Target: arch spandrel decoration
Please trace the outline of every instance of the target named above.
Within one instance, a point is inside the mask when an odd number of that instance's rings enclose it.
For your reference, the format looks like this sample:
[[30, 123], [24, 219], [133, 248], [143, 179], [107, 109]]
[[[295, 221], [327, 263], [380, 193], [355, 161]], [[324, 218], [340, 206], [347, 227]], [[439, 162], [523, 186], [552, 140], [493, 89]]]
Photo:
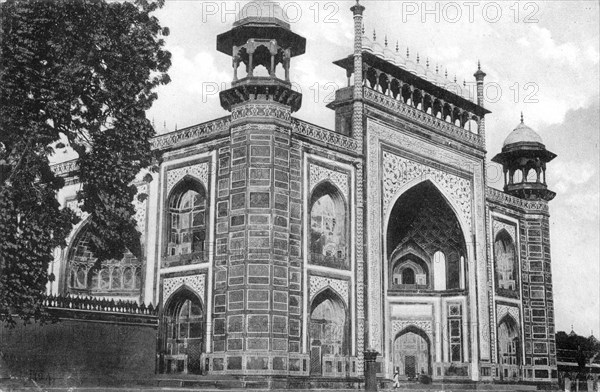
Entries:
[[208, 162], [205, 162], [194, 165], [170, 170], [167, 173], [167, 190], [166, 194], [168, 195], [176, 184], [183, 178], [187, 175], [189, 175], [201, 181], [204, 186], [208, 189], [209, 185], [208, 179], [209, 173], [209, 166]]
[[520, 315], [519, 308], [515, 306], [510, 306], [497, 304], [497, 313], [496, 311], [497, 317], [496, 319], [499, 324], [502, 320], [507, 314], [511, 316], [519, 326], [521, 323], [519, 313]]
[[434, 342], [433, 337], [433, 328], [431, 320], [392, 320], [392, 338], [395, 339], [396, 335], [407, 328], [411, 326], [423, 330], [429, 338], [430, 342]]
[[494, 240], [500, 231], [504, 229], [510, 235], [513, 242], [515, 244], [517, 243], [516, 228], [515, 226], [501, 221], [495, 220], [493, 220], [493, 228]]
[[163, 303], [166, 303], [170, 296], [181, 287], [185, 285], [198, 295], [205, 304], [205, 274], [197, 274], [197, 275], [185, 276], [181, 277], [165, 278], [163, 281]]
[[317, 293], [318, 293], [323, 289], [327, 287], [331, 287], [336, 293], [338, 293], [348, 307], [349, 286], [348, 281], [337, 279], [318, 276], [310, 276], [309, 295], [310, 301], [312, 301]]
[[336, 171], [317, 165], [311, 163], [309, 167], [309, 189], [311, 193], [315, 186], [325, 179], [329, 180], [340, 189], [340, 190], [348, 201], [349, 189], [349, 177], [347, 173], [340, 172]]
[[387, 151], [383, 151], [383, 203], [384, 211], [388, 211], [392, 202], [396, 197], [404, 185], [416, 179], [423, 179], [430, 178], [446, 192], [459, 209], [458, 212], [466, 223], [471, 227], [471, 221], [472, 209], [471, 202], [472, 198], [471, 181], [448, 173], [398, 156]]

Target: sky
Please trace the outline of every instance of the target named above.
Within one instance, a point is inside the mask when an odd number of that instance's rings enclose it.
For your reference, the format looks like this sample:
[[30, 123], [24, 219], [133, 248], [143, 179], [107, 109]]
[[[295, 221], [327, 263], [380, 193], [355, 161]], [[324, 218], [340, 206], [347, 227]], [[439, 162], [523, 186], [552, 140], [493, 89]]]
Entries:
[[[486, 116], [489, 185], [502, 187], [499, 166], [488, 161], [501, 150], [503, 139], [518, 125], [521, 111], [526, 123], [540, 134], [547, 148], [559, 156], [548, 165], [548, 186], [558, 194], [550, 203], [551, 241], [556, 331], [574, 329], [578, 334], [600, 336], [599, 128], [600, 124], [599, 61], [600, 21], [598, 1], [501, 1], [491, 2], [385, 1], [363, 0], [365, 32], [371, 37], [374, 30], [379, 43], [387, 37], [390, 47], [395, 48], [397, 42], [401, 52], [429, 60], [432, 67], [436, 65], [453, 80], [472, 82], [478, 59], [486, 75], [486, 107], [493, 112]], [[228, 114], [219, 106], [218, 91], [228, 88], [233, 75], [230, 57], [216, 51], [216, 36], [230, 29], [237, 12], [246, 2], [220, 1], [166, 0], [165, 6], [155, 15], [171, 30], [165, 44], [172, 54], [171, 83], [158, 89], [159, 98], [148, 114], [160, 134], [207, 121]], [[336, 89], [346, 87], [345, 71], [331, 63], [352, 53], [353, 39], [352, 1], [278, 1], [287, 14], [293, 30], [307, 39], [306, 54], [292, 59], [291, 79], [303, 94], [303, 105], [296, 117], [329, 128], [334, 126], [334, 113], [325, 107]]]

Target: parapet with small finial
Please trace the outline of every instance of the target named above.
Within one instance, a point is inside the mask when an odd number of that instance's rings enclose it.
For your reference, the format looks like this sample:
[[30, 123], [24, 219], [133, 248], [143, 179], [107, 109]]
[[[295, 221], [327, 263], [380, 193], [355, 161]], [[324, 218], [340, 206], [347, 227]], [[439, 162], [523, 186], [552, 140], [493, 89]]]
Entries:
[[[447, 68], [443, 76], [439, 74], [439, 65], [436, 65], [436, 70], [435, 74], [428, 70], [430, 65], [429, 57], [427, 57], [426, 66], [421, 65], [421, 56], [417, 52], [416, 57], [412, 58], [408, 46], [406, 49], [406, 55], [400, 55], [399, 50], [399, 41], [396, 42], [395, 52], [388, 49], [389, 39], [385, 34], [383, 43], [377, 42], [377, 34], [375, 29], [373, 29], [372, 39], [364, 35], [364, 25], [363, 27], [362, 46], [363, 50], [372, 54], [410, 72], [415, 75], [422, 77], [438, 86], [448, 86], [452, 85], [452, 90], [457, 92], [458, 95], [467, 99], [473, 102], [476, 100], [475, 91], [472, 91], [466, 83], [458, 84], [456, 74], [453, 80], [448, 78], [448, 73]], [[484, 75], [480, 68], [478, 63], [479, 71]]]

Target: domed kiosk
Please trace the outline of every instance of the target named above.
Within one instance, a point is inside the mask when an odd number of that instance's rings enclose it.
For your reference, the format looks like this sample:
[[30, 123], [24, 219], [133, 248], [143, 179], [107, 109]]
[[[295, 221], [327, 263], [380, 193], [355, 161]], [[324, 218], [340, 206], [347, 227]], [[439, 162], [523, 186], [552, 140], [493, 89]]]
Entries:
[[[512, 195], [525, 199], [544, 200], [548, 201], [553, 199], [556, 194], [547, 188], [546, 179], [546, 163], [555, 158], [557, 155], [547, 150], [540, 136], [531, 128], [524, 123], [521, 113], [521, 122], [507, 137], [503, 144], [502, 151], [491, 160], [502, 165], [504, 174], [504, 191]], [[530, 176], [532, 169], [535, 174]]]
[[[291, 89], [290, 74], [289, 76], [291, 58], [305, 53], [306, 39], [292, 31], [286, 13], [277, 3], [266, 1], [248, 2], [242, 9], [241, 9], [231, 30], [221, 34], [217, 38], [217, 50], [232, 57], [233, 76], [232, 88], [220, 93], [221, 104], [224, 109], [231, 110], [232, 106], [244, 102], [255, 99], [263, 99], [276, 101], [291, 108], [293, 113], [301, 107], [301, 94]], [[268, 76], [256, 76], [255, 71], [258, 66], [264, 66], [268, 72]], [[286, 76], [282, 79], [276, 76], [276, 68], [281, 63]], [[238, 68], [243, 63], [246, 69], [246, 76], [238, 79]]]

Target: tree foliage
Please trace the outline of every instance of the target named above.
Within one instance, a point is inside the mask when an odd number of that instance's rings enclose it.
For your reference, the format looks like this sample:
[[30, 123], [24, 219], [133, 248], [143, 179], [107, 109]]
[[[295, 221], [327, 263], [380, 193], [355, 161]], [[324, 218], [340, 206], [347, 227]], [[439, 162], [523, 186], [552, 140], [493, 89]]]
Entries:
[[137, 189], [130, 184], [141, 169], [150, 165], [153, 157], [149, 142], [155, 131], [144, 114], [156, 98], [156, 87], [169, 82], [170, 53], [165, 50], [163, 37], [169, 33], [152, 14], [164, 1], [107, 2], [103, 0], [25, 1], [8, 0], [0, 5], [0, 319], [12, 324], [14, 314], [26, 320], [45, 318], [41, 302], [49, 276], [48, 269], [55, 247], [65, 245], [65, 239], [77, 219], [70, 209], [61, 209], [55, 196], [65, 183], [51, 171], [48, 161], [58, 143], [68, 144], [78, 155], [81, 209], [91, 217], [89, 229], [92, 250], [99, 261], [121, 257], [127, 248], [139, 257], [140, 248], [132, 201]]

